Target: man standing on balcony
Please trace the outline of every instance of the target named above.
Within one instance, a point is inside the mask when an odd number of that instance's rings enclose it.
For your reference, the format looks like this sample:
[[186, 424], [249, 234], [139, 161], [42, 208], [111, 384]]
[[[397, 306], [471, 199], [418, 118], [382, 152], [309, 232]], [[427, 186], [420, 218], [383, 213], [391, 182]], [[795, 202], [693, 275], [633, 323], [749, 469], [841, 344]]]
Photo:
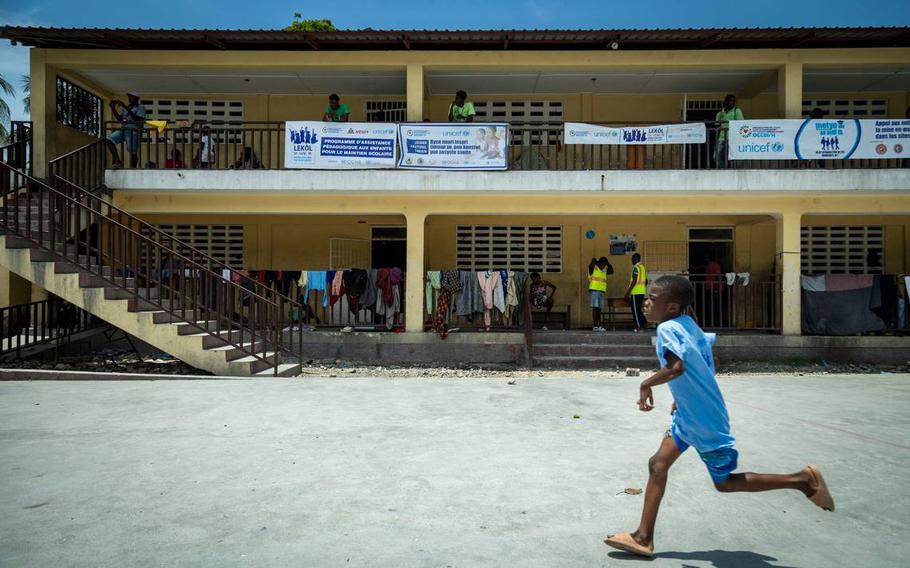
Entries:
[[113, 133], [108, 137], [109, 147], [113, 160], [112, 168], [117, 169], [122, 167], [122, 161], [117, 149], [117, 144], [125, 143], [126, 148], [130, 155], [130, 168], [136, 168], [138, 164], [139, 145], [142, 131], [146, 117], [146, 109], [140, 104], [138, 92], [132, 91], [128, 93], [128, 105], [117, 99], [110, 101], [110, 108], [113, 116], [121, 122], [121, 128]]
[[323, 117], [323, 121], [332, 122], [348, 122], [350, 113], [348, 105], [344, 104], [340, 104], [340, 100], [339, 95], [333, 93], [329, 96], [329, 100]]
[[476, 114], [473, 104], [467, 100], [467, 93], [460, 89], [456, 94], [453, 102], [450, 106], [448, 113], [448, 121], [453, 122], [473, 122]]
[[728, 140], [729, 122], [732, 120], [743, 120], [744, 116], [740, 108], [736, 106], [736, 98], [734, 94], [729, 94], [724, 98], [723, 108], [717, 114], [715, 120], [718, 126], [717, 141], [715, 151], [715, 163], [717, 168], [726, 168], [728, 159]]

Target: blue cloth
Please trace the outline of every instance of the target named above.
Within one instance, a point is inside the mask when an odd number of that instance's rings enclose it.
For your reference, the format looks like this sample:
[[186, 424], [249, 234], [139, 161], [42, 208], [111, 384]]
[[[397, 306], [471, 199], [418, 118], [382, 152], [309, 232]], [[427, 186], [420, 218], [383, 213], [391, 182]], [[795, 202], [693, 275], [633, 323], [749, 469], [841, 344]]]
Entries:
[[[738, 465], [738, 452], [733, 446], [712, 451], [706, 452], [698, 452], [700, 458], [705, 465], [714, 483], [722, 483], [728, 479], [731, 474], [735, 471]], [[671, 431], [674, 441], [680, 452], [684, 452], [690, 446], [686, 442], [680, 439]]]
[[504, 270], [500, 270], [501, 285], [504, 299], [507, 295], [508, 285], [508, 271]]
[[[591, 290], [589, 296], [590, 302], [590, 307], [595, 308], [603, 309], [604, 305], [604, 300], [605, 294], [601, 291]], [[599, 324], [599, 322], [595, 322], [595, 326]]]
[[331, 290], [335, 275], [337, 271], [335, 270], [328, 270], [325, 274], [325, 280], [323, 288], [323, 307], [328, 307], [329, 303], [329, 295]]
[[[324, 292], [326, 283], [326, 275], [325, 271], [308, 271], [307, 276], [307, 289], [319, 292], [323, 292], [323, 305], [327, 305], [327, 298]], [[306, 298], [306, 291], [303, 296]]]
[[728, 415], [724, 400], [716, 380], [712, 350], [717, 335], [704, 333], [691, 317], [683, 315], [660, 324], [657, 328], [656, 348], [658, 358], [662, 366], [667, 366], [666, 353], [671, 352], [685, 364], [684, 374], [667, 383], [677, 407], [672, 417], [671, 432], [681, 451], [685, 449], [679, 444], [692, 445], [701, 455], [734, 446], [735, 440], [730, 431]]

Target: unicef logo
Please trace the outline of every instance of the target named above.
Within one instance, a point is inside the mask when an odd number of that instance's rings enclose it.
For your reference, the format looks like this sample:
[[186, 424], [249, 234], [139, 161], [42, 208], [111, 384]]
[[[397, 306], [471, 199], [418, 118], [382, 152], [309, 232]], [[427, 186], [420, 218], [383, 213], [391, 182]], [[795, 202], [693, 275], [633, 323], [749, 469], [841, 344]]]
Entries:
[[570, 130], [569, 133], [570, 136], [575, 136], [575, 132], [574, 130]]
[[784, 150], [784, 145], [779, 142], [775, 142], [777, 143], [773, 143], [771, 147], [773, 152], [778, 153]]
[[407, 129], [407, 135], [409, 136], [413, 135], [413, 131], [409, 129], [408, 131]]
[[751, 136], [752, 130], [752, 128], [748, 126], [744, 125], [744, 126], [740, 127], [739, 132], [742, 137], [747, 138]]

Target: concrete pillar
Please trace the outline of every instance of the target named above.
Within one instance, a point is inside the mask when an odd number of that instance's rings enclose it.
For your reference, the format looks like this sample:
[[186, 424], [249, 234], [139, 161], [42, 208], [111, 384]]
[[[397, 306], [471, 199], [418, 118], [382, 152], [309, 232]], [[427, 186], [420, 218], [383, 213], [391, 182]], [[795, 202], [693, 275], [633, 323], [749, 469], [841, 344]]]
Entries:
[[802, 214], [798, 212], [785, 212], [778, 218], [777, 259], [780, 266], [781, 282], [782, 324], [782, 334], [787, 335], [801, 335], [801, 220]]
[[30, 76], [31, 80], [30, 119], [33, 124], [32, 134], [33, 138], [31, 159], [34, 175], [39, 178], [45, 178], [49, 152], [49, 142], [48, 135], [55, 124], [56, 116], [50, 113], [56, 112], [55, 105], [56, 90], [55, 81], [55, 73], [51, 71], [45, 63], [45, 50], [34, 48], [30, 50]]
[[407, 107], [407, 119], [411, 122], [421, 122], [424, 117], [424, 70], [423, 65], [416, 63], [408, 63], [406, 71]]
[[802, 63], [791, 63], [785, 64], [778, 69], [778, 112], [779, 118], [794, 119], [802, 118], [803, 76], [803, 67]]
[[407, 232], [407, 269], [405, 299], [405, 308], [406, 316], [405, 327], [407, 332], [422, 332], [424, 323], [424, 303], [425, 293], [424, 289], [425, 267], [425, 231], [426, 213], [421, 212], [406, 214]]

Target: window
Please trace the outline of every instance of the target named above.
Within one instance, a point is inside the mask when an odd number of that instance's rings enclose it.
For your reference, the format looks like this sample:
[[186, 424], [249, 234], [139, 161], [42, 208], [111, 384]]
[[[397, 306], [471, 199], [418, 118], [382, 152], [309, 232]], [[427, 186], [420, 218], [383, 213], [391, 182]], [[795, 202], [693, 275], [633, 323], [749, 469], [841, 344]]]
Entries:
[[343, 269], [366, 268], [370, 266], [370, 241], [365, 239], [335, 238], [329, 238], [329, 269]]
[[[172, 121], [171, 127], [176, 121], [186, 121], [190, 123], [196, 121], [217, 124], [241, 124], [243, 120], [243, 101], [184, 99], [142, 99], [141, 104], [145, 107], [148, 119]], [[224, 133], [225, 139], [218, 138], [218, 142], [235, 143], [240, 143], [242, 138], [242, 132], [237, 130], [226, 130], [219, 128], [218, 133]], [[189, 143], [188, 136], [183, 132], [165, 131], [165, 135], [169, 141], [176, 143]], [[145, 137], [151, 136], [151, 130], [145, 130]], [[195, 142], [199, 142], [197, 133]]]
[[644, 241], [642, 249], [642, 257], [646, 267], [651, 273], [666, 272], [670, 273], [675, 272], [684, 272], [688, 270], [688, 243], [685, 241]]
[[888, 112], [887, 100], [871, 99], [841, 99], [830, 98], [826, 99], [819, 99], [803, 100], [802, 116], [808, 117], [813, 109], [820, 108], [825, 118], [845, 117], [850, 118], [870, 118], [887, 116]]
[[[881, 273], [883, 269], [884, 243], [884, 226], [812, 226], [801, 228], [801, 244], [802, 248], [801, 263], [802, 272], [806, 274], [874, 274]], [[871, 259], [874, 265], [869, 264]]]
[[[367, 122], [407, 122], [407, 101], [365, 101], [364, 117]], [[385, 116], [381, 118], [380, 112]]]
[[101, 98], [63, 78], [58, 76], [56, 80], [56, 119], [58, 123], [97, 137], [101, 137], [102, 119], [102, 102]]
[[[208, 255], [234, 269], [243, 269], [244, 238], [244, 225], [182, 225], [164, 224], [155, 226], [166, 234]], [[183, 254], [187, 251], [179, 251]], [[144, 233], [148, 234], [146, 229]]]
[[456, 231], [456, 268], [462, 270], [514, 270], [530, 272], [562, 272], [562, 226], [510, 226], [458, 225]]
[[503, 122], [510, 124], [509, 133], [510, 145], [554, 145], [558, 143], [562, 134], [564, 118], [562, 101], [479, 101], [473, 103], [476, 111], [475, 121], [482, 122]]

